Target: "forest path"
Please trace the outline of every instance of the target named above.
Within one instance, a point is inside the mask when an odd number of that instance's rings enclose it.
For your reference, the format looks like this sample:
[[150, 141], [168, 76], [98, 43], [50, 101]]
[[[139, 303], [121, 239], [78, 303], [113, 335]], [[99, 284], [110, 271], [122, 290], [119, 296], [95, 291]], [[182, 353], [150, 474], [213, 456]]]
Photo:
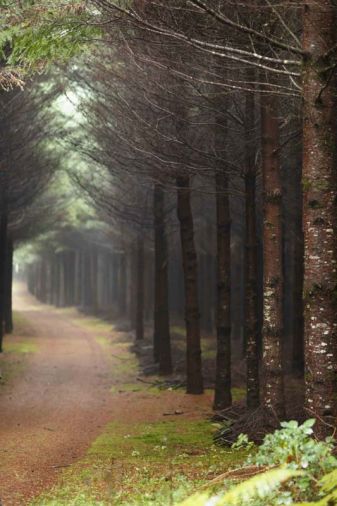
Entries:
[[[67, 315], [40, 304], [32, 297], [26, 293], [23, 285], [17, 285], [15, 292], [15, 309], [23, 319], [24, 337], [16, 334], [6, 337], [5, 343], [26, 342], [37, 351], [26, 355], [21, 372], [0, 388], [0, 404], [1, 408], [0, 425], [0, 497], [3, 505], [26, 504], [25, 498], [34, 495], [54, 481], [59, 469], [70, 464], [82, 455], [85, 450], [111, 416], [112, 400], [109, 395], [109, 368], [103, 351], [91, 332], [73, 323]], [[6, 350], [2, 358], [6, 361]]]
[[[125, 359], [126, 342], [123, 334], [112, 330], [110, 325], [103, 323], [96, 327], [88, 325], [92, 320], [78, 314], [75, 309], [59, 310], [50, 306], [42, 305], [26, 292], [24, 285], [20, 284], [15, 286], [15, 309], [18, 320], [14, 334], [5, 338], [5, 350], [0, 359], [0, 365], [5, 370], [10, 362], [13, 371], [0, 387], [0, 497], [2, 506], [23, 505], [28, 504], [30, 498], [47, 489], [56, 482], [60, 472], [83, 456], [90, 445], [103, 430], [105, 424], [110, 421], [137, 422], [162, 420], [164, 413], [178, 409], [184, 412], [183, 418], [199, 418], [210, 409], [210, 396], [178, 396], [171, 392], [165, 392], [155, 397], [144, 392], [120, 391], [122, 383], [135, 382], [138, 374], [134, 356]], [[18, 348], [23, 354], [27, 348], [34, 352], [20, 355], [25, 359], [19, 360]], [[111, 390], [113, 384], [117, 385]]]

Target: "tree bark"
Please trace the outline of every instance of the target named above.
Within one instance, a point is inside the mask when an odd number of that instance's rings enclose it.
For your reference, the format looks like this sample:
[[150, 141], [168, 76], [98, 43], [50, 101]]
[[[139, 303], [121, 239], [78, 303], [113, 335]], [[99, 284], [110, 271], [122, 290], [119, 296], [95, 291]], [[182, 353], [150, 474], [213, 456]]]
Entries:
[[140, 232], [137, 237], [136, 256], [136, 340], [143, 340], [144, 336], [144, 274], [144, 238], [142, 233]]
[[182, 253], [185, 294], [185, 313], [186, 335], [187, 342], [186, 353], [187, 393], [195, 394], [199, 394], [203, 393], [203, 386], [201, 354], [200, 319], [198, 292], [198, 281], [197, 258], [194, 240], [194, 234], [193, 219], [191, 205], [191, 198], [190, 179], [188, 175], [177, 176], [177, 212], [180, 225], [180, 230]]
[[172, 365], [170, 335], [169, 314], [168, 270], [168, 251], [165, 224], [165, 203], [164, 192], [162, 188], [159, 184], [155, 184], [154, 189], [154, 233], [155, 255], [155, 290], [154, 303], [154, 357], [159, 363], [159, 370], [160, 374], [172, 374]]
[[246, 236], [245, 282], [245, 331], [247, 379], [247, 407], [254, 410], [259, 404], [260, 399], [259, 378], [259, 347], [260, 339], [258, 315], [258, 275], [257, 252], [256, 210], [255, 194], [256, 182], [256, 177], [255, 173], [250, 172], [245, 175], [245, 198]]
[[279, 128], [277, 116], [277, 99], [271, 95], [265, 95], [263, 99], [261, 113], [262, 141], [263, 200], [264, 210], [263, 245], [264, 252], [263, 256], [264, 264], [263, 297], [264, 301], [263, 312], [263, 405], [270, 415], [280, 419], [284, 418], [285, 414], [284, 385], [282, 352], [283, 322], [282, 308], [283, 280], [282, 257], [282, 224], [281, 220], [282, 198], [282, 193], [280, 177], [279, 152]]
[[5, 289], [6, 285], [5, 281], [6, 265], [7, 235], [8, 229], [8, 217], [6, 212], [2, 212], [0, 219], [0, 352], [4, 351], [3, 350], [4, 320], [5, 312]]
[[305, 329], [305, 379], [306, 383], [305, 404], [309, 415], [317, 418], [316, 431], [317, 436], [322, 437], [334, 430], [336, 411], [337, 347], [337, 299], [336, 295], [337, 279], [336, 269], [337, 257], [336, 241], [337, 233], [337, 218], [336, 199], [337, 195], [336, 156], [336, 97], [335, 52], [329, 59], [328, 51], [336, 45], [336, 7], [331, 0], [322, 0], [318, 2], [304, 2], [304, 21], [303, 48], [306, 55], [303, 72], [304, 117], [303, 132], [303, 170], [302, 179], [304, 192], [303, 215], [304, 244], [305, 250], [304, 265]]
[[[247, 93], [245, 106], [246, 110], [245, 125], [245, 150], [246, 154], [245, 159], [246, 164], [245, 169], [245, 285], [245, 341], [247, 392], [247, 407], [254, 410], [259, 404], [260, 391], [259, 390], [259, 348], [260, 340], [258, 306], [258, 253], [256, 195], [256, 170], [255, 155], [256, 151], [254, 135], [255, 121], [255, 101], [253, 93]], [[252, 78], [254, 80], [254, 72]]]
[[123, 251], [119, 256], [118, 279], [118, 288], [119, 286], [118, 295], [118, 311], [120, 317], [125, 317], [127, 310], [127, 254]]
[[12, 333], [13, 329], [12, 299], [12, 294], [13, 272], [13, 241], [9, 236], [7, 240], [6, 264], [6, 268], [5, 281], [6, 285], [5, 290], [5, 315], [4, 313], [5, 331], [7, 334]]
[[230, 276], [231, 268], [230, 215], [228, 189], [228, 179], [224, 169], [220, 169], [216, 174], [215, 178], [216, 184], [216, 204], [217, 226], [217, 300], [216, 304], [217, 320], [216, 326], [217, 330], [216, 376], [215, 383], [214, 409], [223, 409], [230, 406], [232, 402], [231, 389], [231, 316], [230, 291], [231, 281]]

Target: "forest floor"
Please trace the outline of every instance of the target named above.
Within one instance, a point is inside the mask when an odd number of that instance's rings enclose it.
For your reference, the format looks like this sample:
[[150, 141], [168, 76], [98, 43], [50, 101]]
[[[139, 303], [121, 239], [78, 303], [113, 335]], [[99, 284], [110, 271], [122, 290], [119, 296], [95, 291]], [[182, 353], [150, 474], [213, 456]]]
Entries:
[[[244, 452], [221, 449], [212, 445], [212, 425], [208, 419], [211, 412], [212, 395], [210, 391], [201, 396], [186, 395], [183, 390], [170, 387], [161, 389], [159, 377], [142, 375], [139, 358], [132, 350], [129, 334], [112, 328], [111, 324], [97, 319], [83, 316], [74, 309], [59, 309], [41, 304], [27, 294], [23, 285], [17, 285], [15, 291], [15, 333], [6, 337], [0, 363], [2, 374], [0, 389], [1, 414], [0, 419], [0, 497], [2, 506], [23, 505], [76, 505], [145, 504], [162, 505], [171, 504], [243, 459]], [[143, 346], [143, 356], [148, 348], [146, 341]]]

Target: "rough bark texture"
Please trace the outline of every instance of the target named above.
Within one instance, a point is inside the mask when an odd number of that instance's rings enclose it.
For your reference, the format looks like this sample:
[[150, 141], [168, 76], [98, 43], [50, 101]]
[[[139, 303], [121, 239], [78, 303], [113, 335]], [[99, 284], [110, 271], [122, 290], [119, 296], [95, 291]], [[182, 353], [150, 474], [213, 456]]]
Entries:
[[265, 409], [273, 416], [282, 419], [285, 413], [282, 354], [282, 339], [283, 335], [282, 308], [283, 279], [282, 258], [282, 225], [281, 221], [282, 193], [280, 178], [279, 153], [279, 128], [277, 116], [277, 99], [272, 96], [264, 96], [261, 110], [263, 187], [264, 221], [263, 234], [264, 252], [263, 256], [264, 264], [263, 296], [264, 300], [263, 316], [263, 404]]
[[226, 173], [222, 170], [216, 174], [216, 203], [217, 225], [217, 321], [216, 325], [217, 329], [216, 379], [215, 380], [215, 386], [214, 409], [223, 409], [230, 406], [232, 402], [231, 389], [231, 321], [230, 298], [230, 266], [230, 215], [228, 189], [228, 182]]
[[[309, 415], [317, 417], [316, 432], [321, 438], [332, 430], [336, 414], [336, 377], [337, 309], [336, 288], [337, 284], [336, 265], [337, 260], [336, 247], [337, 220], [336, 197], [337, 193], [336, 174], [336, 91], [335, 62], [324, 55], [336, 44], [336, 8], [331, 0], [322, 0], [318, 2], [304, 2], [304, 25], [303, 48], [306, 53], [303, 72], [304, 114], [303, 137], [303, 187], [304, 191], [303, 222], [305, 251], [304, 280], [305, 313], [306, 405]], [[332, 66], [332, 70], [324, 70]]]
[[201, 358], [200, 329], [200, 319], [198, 293], [197, 257], [194, 240], [194, 234], [193, 219], [191, 205], [191, 196], [190, 181], [188, 176], [181, 176], [177, 178], [177, 195], [178, 217], [180, 224], [180, 229], [182, 253], [185, 291], [185, 316], [186, 328], [187, 350], [187, 393], [195, 394], [199, 394], [203, 393], [203, 384]]
[[258, 243], [257, 239], [256, 194], [256, 170], [255, 155], [256, 151], [254, 135], [255, 121], [255, 101], [253, 93], [249, 93], [246, 98], [245, 137], [246, 164], [245, 171], [245, 343], [247, 376], [247, 407], [254, 410], [259, 404], [259, 354], [260, 334], [258, 308], [258, 260], [257, 253]]
[[172, 370], [169, 317], [168, 270], [168, 251], [165, 227], [165, 207], [164, 192], [160, 185], [156, 184], [154, 188], [154, 232], [155, 254], [155, 271], [154, 318], [154, 356], [159, 362], [159, 372], [162, 374], [170, 374]]

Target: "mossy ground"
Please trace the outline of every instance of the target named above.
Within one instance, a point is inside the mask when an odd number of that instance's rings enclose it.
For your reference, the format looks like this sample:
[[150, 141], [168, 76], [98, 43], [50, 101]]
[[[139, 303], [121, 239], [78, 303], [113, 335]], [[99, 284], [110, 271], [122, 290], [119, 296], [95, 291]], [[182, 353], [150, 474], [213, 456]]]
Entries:
[[3, 347], [3, 353], [1, 359], [1, 373], [0, 384], [7, 384], [12, 379], [20, 375], [25, 367], [25, 362], [29, 354], [38, 352], [38, 347], [36, 343], [31, 341], [32, 333], [27, 321], [21, 313], [14, 312], [13, 317], [15, 330], [14, 334], [4, 336]]
[[147, 424], [128, 424], [112, 423], [108, 425], [102, 435], [98, 437], [82, 460], [63, 472], [58, 484], [51, 491], [32, 502], [30, 506], [83, 505], [154, 505], [159, 506], [173, 504], [215, 476], [238, 464], [246, 457], [246, 453], [242, 451], [225, 450], [212, 445], [212, 426], [208, 421], [179, 419]]

